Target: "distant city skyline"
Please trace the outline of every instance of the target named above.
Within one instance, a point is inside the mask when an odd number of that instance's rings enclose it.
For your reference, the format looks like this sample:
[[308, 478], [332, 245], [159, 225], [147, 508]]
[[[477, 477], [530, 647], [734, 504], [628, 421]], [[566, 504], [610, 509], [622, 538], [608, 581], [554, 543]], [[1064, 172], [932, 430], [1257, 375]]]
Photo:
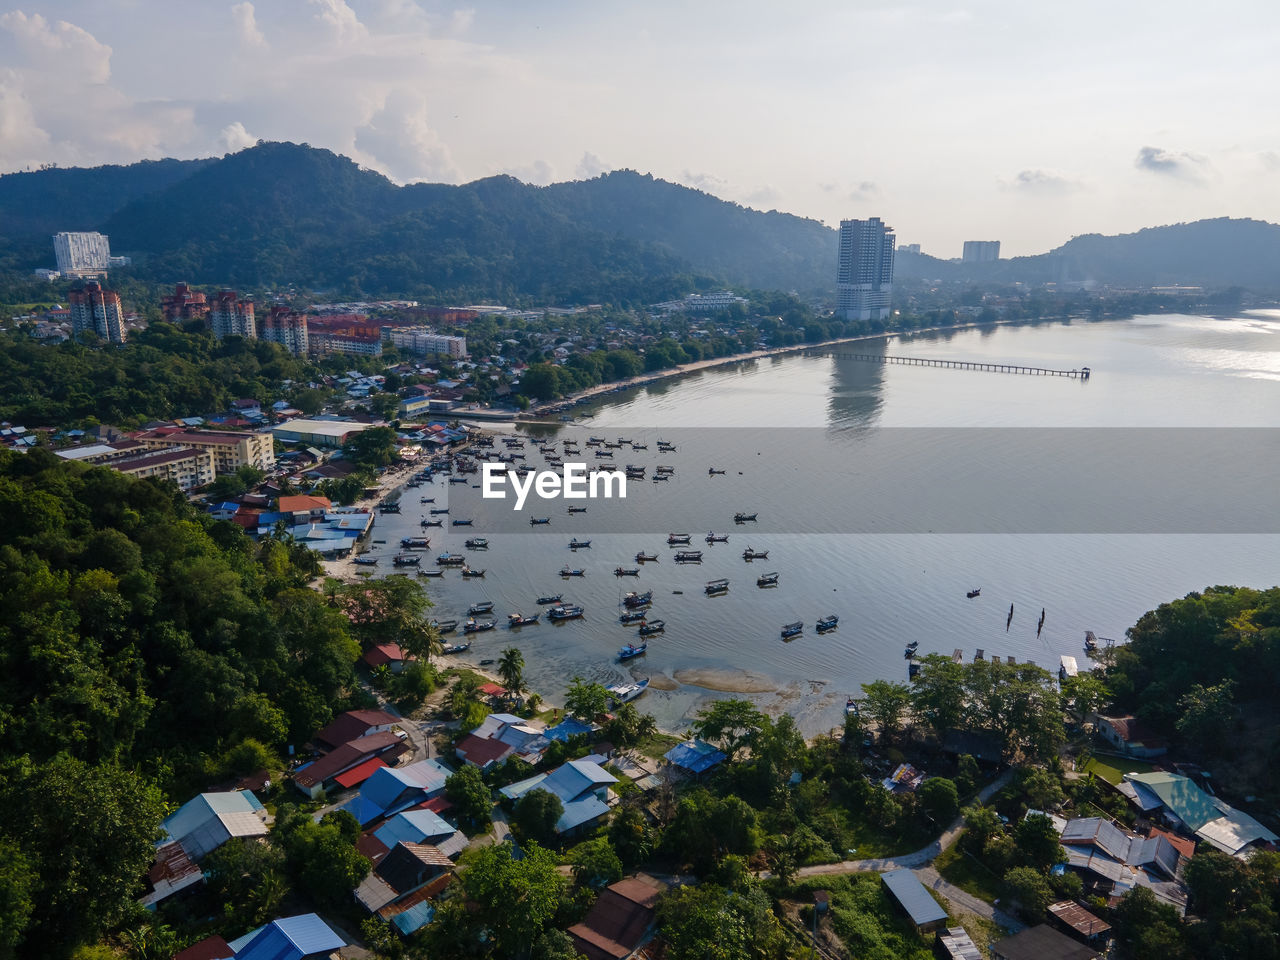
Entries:
[[1000, 238], [1002, 257], [1044, 252], [1083, 232], [1124, 233], [1151, 226], [1227, 215], [1280, 221], [1280, 132], [1271, 120], [1280, 67], [1272, 52], [1280, 29], [1280, 6], [1256, 0], [1229, 2], [1207, 17], [1202, 4], [1141, 0], [1121, 5], [1089, 0], [1067, 7], [1000, 0], [773, 4], [760, 0], [605, 5], [565, 0], [547, 6], [500, 0], [472, 9], [415, 0], [13, 0], [0, 4], [0, 171], [222, 155], [263, 139], [303, 141], [341, 153], [398, 181], [465, 182], [502, 172], [539, 185], [628, 167], [755, 208], [815, 218], [835, 228], [841, 219], [877, 216], [895, 225], [899, 239], [939, 258], [958, 258], [966, 238]]

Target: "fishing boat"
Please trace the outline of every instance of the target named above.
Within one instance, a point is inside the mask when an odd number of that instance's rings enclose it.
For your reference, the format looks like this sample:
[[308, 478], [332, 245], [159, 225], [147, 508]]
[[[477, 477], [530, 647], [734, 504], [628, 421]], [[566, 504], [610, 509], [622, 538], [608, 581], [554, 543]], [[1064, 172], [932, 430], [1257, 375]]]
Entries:
[[568, 507], [568, 514], [584, 513], [587, 511], [587, 507], [577, 507], [572, 506]]
[[434, 515], [443, 514], [448, 514], [450, 509], [446, 507], [444, 508], [432, 508], [429, 512]]
[[584, 608], [578, 605], [570, 604], [553, 606], [548, 612], [549, 619], [557, 621], [581, 618], [585, 612]]
[[845, 707], [845, 716], [860, 716], [858, 701], [854, 698], [850, 696], [847, 700]]
[[623, 604], [628, 608], [634, 608], [647, 605], [652, 602], [653, 592], [650, 590], [642, 593], [636, 592], [629, 592], [623, 598]]
[[569, 544], [570, 549], [590, 548], [591, 544], [591, 540], [584, 540], [572, 539]]
[[655, 469], [655, 473], [659, 475], [670, 475], [674, 473], [675, 469], [673, 466], [667, 465], [658, 465]]
[[758, 587], [777, 586], [778, 584], [779, 575], [776, 571], [758, 577], [756, 582]]
[[475, 570], [469, 567], [464, 567], [461, 572], [463, 577], [476, 578], [483, 578], [486, 573], [486, 569]]
[[634, 450], [647, 450], [648, 448], [647, 444], [637, 443], [632, 442], [630, 447]]
[[757, 520], [757, 513], [745, 514], [747, 513], [735, 513], [734, 518], [734, 523], [743, 523]]
[[453, 519], [451, 522], [452, 526], [471, 526], [473, 523], [472, 519]]
[[401, 539], [400, 544], [402, 548], [409, 549], [428, 549], [430, 544], [430, 539], [426, 537], [407, 537]]
[[744, 560], [749, 561], [768, 558], [768, 551], [757, 551], [748, 546], [742, 555]]
[[491, 601], [481, 601], [473, 604], [469, 607], [468, 612], [470, 615], [485, 614], [490, 614], [495, 604]]
[[508, 624], [509, 628], [516, 628], [531, 625], [537, 625], [540, 621], [541, 612], [527, 617], [520, 614], [508, 614]]
[[818, 620], [816, 624], [817, 631], [822, 632], [834, 629], [838, 624], [840, 618], [836, 615], [829, 615]]
[[443, 527], [443, 520], [429, 520], [425, 518], [421, 520], [420, 525], [423, 529], [434, 527], [440, 528]]
[[646, 690], [651, 678], [646, 678], [641, 681], [614, 685], [606, 688], [616, 704], [620, 704], [628, 702], [637, 698]]
[[536, 602], [540, 605], [550, 605], [559, 604], [562, 599], [562, 594], [540, 596]]
[[789, 639], [800, 635], [803, 631], [804, 626], [802, 620], [784, 625], [781, 629], [781, 639]]
[[479, 621], [473, 619], [470, 619], [464, 624], [463, 629], [464, 634], [469, 634], [477, 632], [485, 632], [495, 629], [496, 624], [493, 620]]
[[602, 444], [606, 442], [604, 438], [600, 438], [595, 436], [590, 436], [588, 440], [588, 444], [595, 445]]
[[707, 582], [705, 588], [705, 593], [708, 595], [722, 594], [728, 591], [730, 581], [724, 578], [720, 578]]
[[637, 610], [635, 611], [627, 612], [620, 615], [619, 622], [625, 625], [641, 622], [645, 620], [647, 615], [642, 611]]
[[486, 538], [473, 538], [465, 540], [465, 547], [472, 549], [487, 549], [489, 544]]
[[646, 554], [642, 552], [638, 552], [635, 556], [635, 562], [639, 563], [652, 562], [658, 562], [658, 556], [656, 553], [652, 554]]
[[418, 569], [417, 576], [425, 578], [442, 578], [444, 571], [441, 569]]
[[396, 555], [393, 560], [393, 565], [398, 567], [409, 566], [419, 566], [421, 558], [419, 556], [403, 555]]
[[677, 562], [701, 562], [702, 558], [702, 551], [679, 551], [673, 559]]
[[431, 625], [441, 634], [446, 634], [452, 632], [457, 628], [459, 621], [455, 619], [440, 621], [432, 621]]
[[448, 482], [452, 484], [464, 484], [470, 482], [464, 477], [450, 477]]
[[704, 540], [709, 544], [727, 542], [729, 538], [728, 535], [717, 535], [710, 531]]
[[906, 645], [904, 652], [904, 657], [907, 659], [911, 659], [915, 656], [918, 646], [918, 641], [912, 641]]
[[1090, 630], [1085, 632], [1085, 642], [1084, 644], [1086, 652], [1091, 655], [1097, 651], [1098, 647], [1097, 638], [1095, 632]]
[[436, 560], [437, 565], [444, 567], [452, 566], [461, 567], [466, 565], [466, 560], [464, 555], [444, 553], [438, 556]]
[[723, 475], [727, 472], [723, 469], [709, 468], [708, 475]]
[[596, 458], [608, 458], [612, 459], [614, 455], [612, 450], [598, 450], [594, 453]]
[[970, 590], [966, 593], [966, 597], [970, 599], [976, 598], [980, 596], [981, 588], [977, 588]]
[[443, 646], [441, 652], [444, 654], [457, 654], [465, 652], [471, 648], [471, 641], [457, 643]]
[[585, 570], [581, 568], [572, 568], [568, 566], [564, 566], [560, 572], [560, 577], [581, 577], [585, 575]]
[[423, 497], [419, 499], [421, 504], [427, 504], [436, 502], [434, 497], [427, 498], [429, 497]]
[[653, 482], [665, 482], [670, 480], [670, 474], [662, 473], [658, 473], [651, 478]]
[[400, 504], [397, 502], [383, 502], [378, 505], [379, 511], [383, 513], [400, 513]]
[[624, 568], [620, 566], [615, 568], [614, 574], [618, 577], [627, 576], [639, 576], [640, 571], [638, 567], [634, 568]]
[[531, 517], [530, 520], [531, 525], [546, 525], [550, 523], [550, 517], [545, 517], [541, 518]]
[[667, 541], [668, 545], [688, 545], [691, 541], [691, 535], [687, 534], [675, 534], [673, 533], [668, 535]]
[[644, 654], [647, 649], [647, 643], [643, 643], [636, 645], [628, 643], [621, 648], [618, 653], [619, 660], [624, 661]]
[[643, 637], [665, 632], [665, 624], [663, 620], [659, 619], [651, 621], [642, 621], [639, 625], [639, 635]]
[[370, 557], [357, 557], [354, 561], [355, 564], [363, 566], [373, 566], [378, 564], [378, 558]]

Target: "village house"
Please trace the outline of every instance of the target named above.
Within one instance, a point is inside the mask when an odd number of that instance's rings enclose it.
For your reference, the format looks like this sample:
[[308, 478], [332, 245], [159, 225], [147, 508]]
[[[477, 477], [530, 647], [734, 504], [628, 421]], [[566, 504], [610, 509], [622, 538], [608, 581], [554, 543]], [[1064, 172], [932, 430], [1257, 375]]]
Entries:
[[655, 923], [655, 909], [658, 900], [667, 888], [667, 884], [642, 874], [618, 881], [601, 891], [583, 921], [567, 929], [575, 949], [589, 960], [626, 960], [652, 936]]
[[561, 802], [564, 811], [554, 827], [557, 834], [566, 834], [598, 820], [609, 812], [610, 786], [619, 781], [597, 762], [581, 759], [567, 762], [549, 773], [542, 773], [502, 788], [500, 792], [505, 798], [516, 801], [533, 790], [543, 790], [556, 796]]
[[1099, 735], [1114, 747], [1128, 756], [1138, 758], [1153, 758], [1167, 754], [1169, 745], [1167, 739], [1159, 736], [1144, 723], [1131, 716], [1110, 717], [1098, 715], [1095, 726]]

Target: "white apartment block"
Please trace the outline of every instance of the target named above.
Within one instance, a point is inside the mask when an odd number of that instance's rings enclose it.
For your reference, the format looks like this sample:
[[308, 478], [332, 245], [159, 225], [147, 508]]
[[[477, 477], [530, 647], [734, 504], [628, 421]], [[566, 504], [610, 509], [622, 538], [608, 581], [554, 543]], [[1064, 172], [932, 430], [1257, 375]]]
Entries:
[[837, 281], [837, 311], [847, 320], [883, 320], [889, 318], [895, 251], [895, 234], [877, 216], [864, 220], [841, 220]]
[[391, 343], [398, 348], [408, 350], [417, 355], [426, 355], [437, 354], [459, 359], [467, 357], [466, 337], [457, 336], [447, 336], [416, 328], [383, 327], [383, 339]]
[[65, 275], [100, 274], [106, 272], [111, 265], [108, 237], [96, 232], [60, 232], [53, 236], [54, 248], [58, 271]]

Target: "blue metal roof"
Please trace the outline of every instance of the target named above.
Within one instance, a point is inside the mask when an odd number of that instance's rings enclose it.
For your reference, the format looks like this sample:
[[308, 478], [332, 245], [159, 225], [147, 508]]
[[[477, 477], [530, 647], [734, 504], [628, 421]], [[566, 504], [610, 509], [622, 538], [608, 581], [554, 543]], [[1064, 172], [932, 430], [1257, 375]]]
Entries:
[[162, 822], [161, 827], [170, 838], [179, 841], [200, 829], [209, 821], [221, 814], [254, 813], [262, 809], [262, 805], [250, 791], [232, 791], [221, 793], [204, 793], [190, 800]]
[[678, 744], [665, 754], [665, 759], [675, 765], [695, 773], [702, 773], [724, 760], [726, 755], [706, 742], [696, 739]]
[[235, 960], [297, 960], [317, 954], [327, 954], [347, 944], [314, 913], [277, 920], [263, 928], [242, 948], [236, 950]]
[[450, 836], [456, 831], [435, 812], [424, 810], [414, 810], [398, 814], [375, 832], [375, 837], [389, 849], [394, 848], [398, 842], [421, 843], [437, 838]]
[[429, 902], [422, 902], [392, 917], [390, 922], [395, 926], [400, 933], [406, 936], [415, 932], [431, 922], [435, 914], [435, 909]]
[[946, 918], [947, 914], [910, 869], [903, 868], [882, 874], [881, 877], [885, 885], [907, 912], [916, 926], [920, 926]]

